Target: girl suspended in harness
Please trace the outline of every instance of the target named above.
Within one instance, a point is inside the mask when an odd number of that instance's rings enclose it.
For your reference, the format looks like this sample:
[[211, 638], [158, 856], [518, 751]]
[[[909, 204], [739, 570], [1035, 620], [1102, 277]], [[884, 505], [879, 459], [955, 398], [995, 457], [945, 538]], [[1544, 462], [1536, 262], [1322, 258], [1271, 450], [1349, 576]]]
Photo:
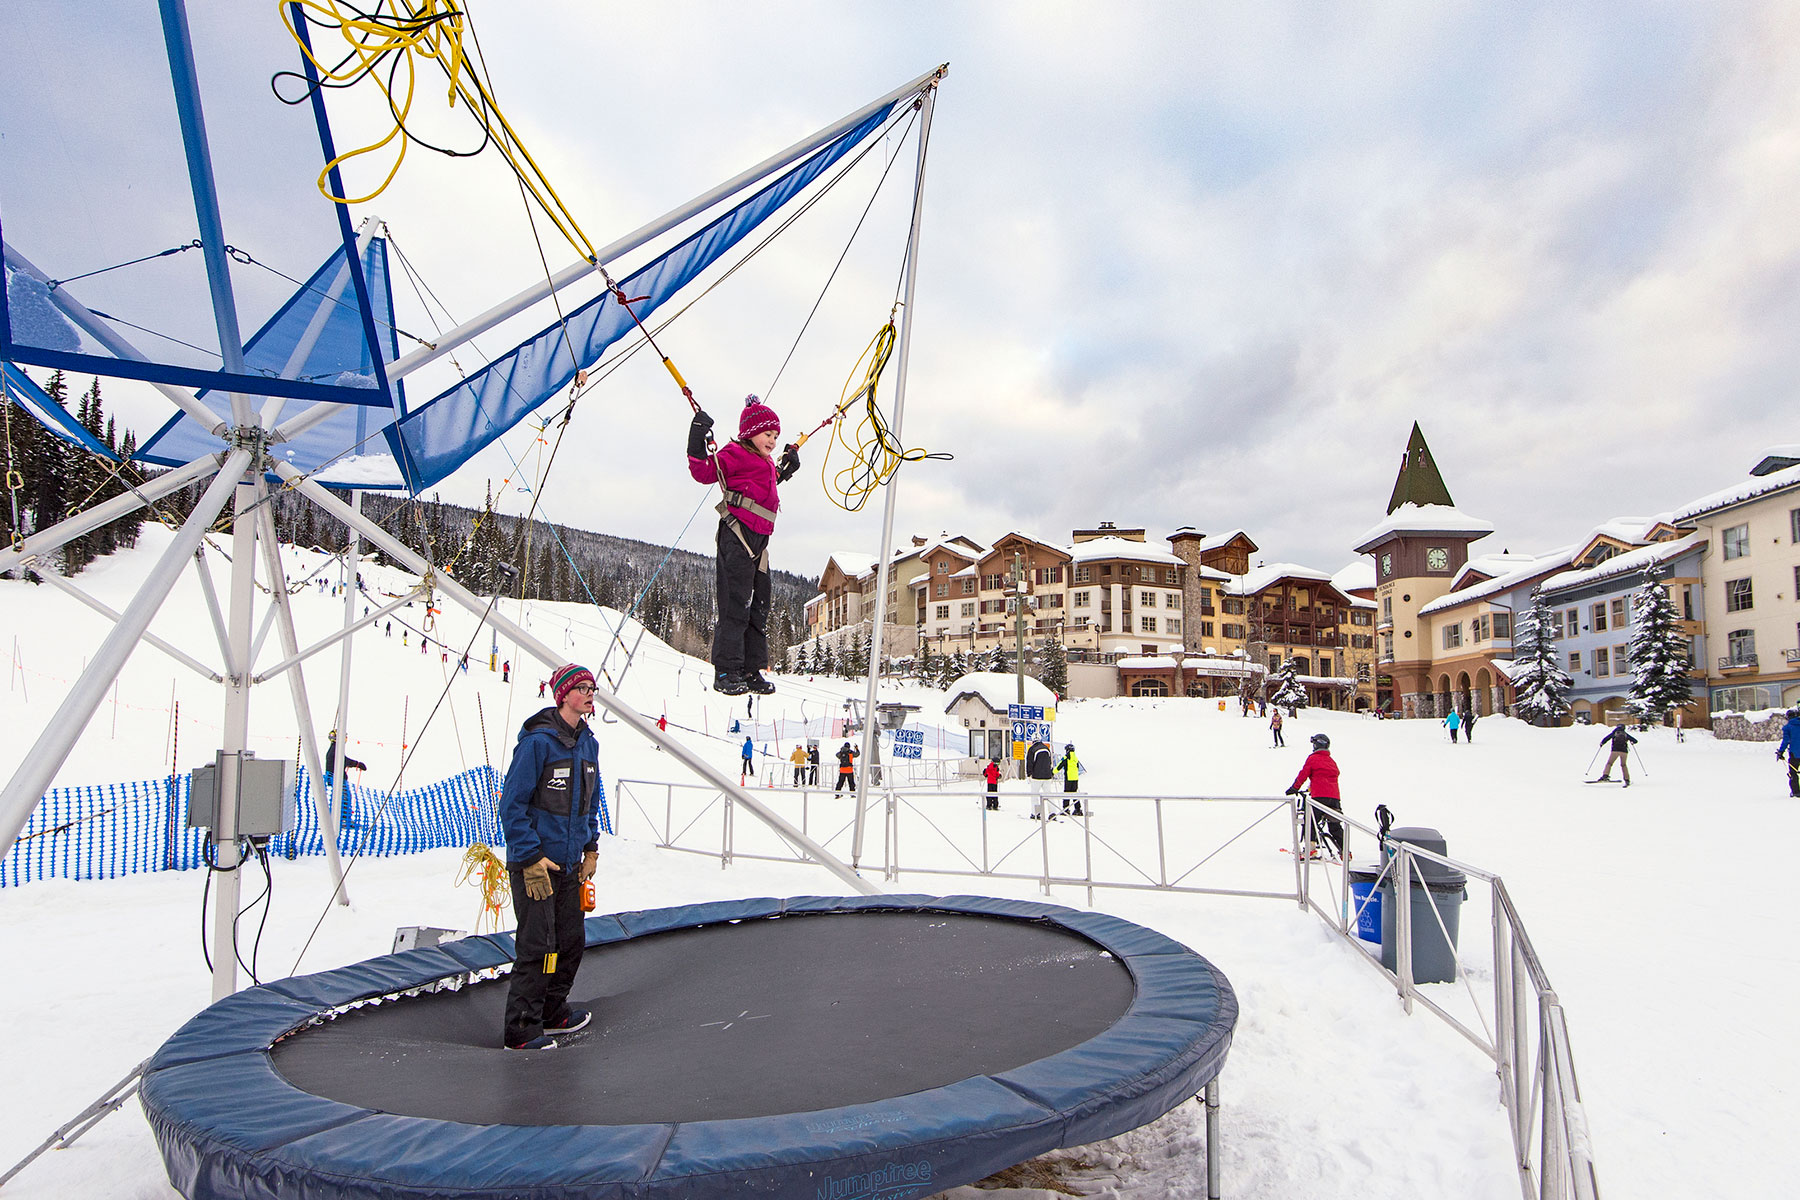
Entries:
[[796, 447], [788, 446], [778, 462], [772, 456], [781, 430], [778, 416], [751, 394], [741, 413], [737, 438], [713, 451], [709, 447], [714, 420], [703, 410], [696, 410], [690, 429], [687, 451], [691, 477], [702, 484], [719, 483], [724, 493], [716, 541], [717, 621], [711, 649], [716, 691], [726, 695], [774, 693], [776, 687], [760, 673], [768, 663], [766, 623], [770, 607], [768, 547], [779, 505], [776, 485], [791, 478], [801, 467]]

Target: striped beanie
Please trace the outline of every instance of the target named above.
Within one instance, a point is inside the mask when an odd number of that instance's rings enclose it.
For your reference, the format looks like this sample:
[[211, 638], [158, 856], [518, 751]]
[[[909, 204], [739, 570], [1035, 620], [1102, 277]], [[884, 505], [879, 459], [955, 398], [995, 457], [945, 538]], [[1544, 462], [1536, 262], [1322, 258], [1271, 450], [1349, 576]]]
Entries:
[[773, 410], [760, 402], [754, 394], [747, 397], [740, 417], [739, 436], [747, 439], [762, 431], [773, 430], [778, 433], [780, 429], [780, 419]]
[[573, 663], [568, 663], [556, 669], [551, 676], [550, 685], [555, 702], [559, 707], [570, 691], [583, 682], [591, 685], [595, 683], [595, 677], [587, 668]]

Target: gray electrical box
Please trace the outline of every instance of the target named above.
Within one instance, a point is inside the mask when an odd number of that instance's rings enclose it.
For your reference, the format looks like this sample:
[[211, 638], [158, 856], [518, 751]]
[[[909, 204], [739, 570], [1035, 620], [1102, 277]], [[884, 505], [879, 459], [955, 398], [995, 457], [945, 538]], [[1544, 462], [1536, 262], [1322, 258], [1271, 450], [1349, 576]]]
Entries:
[[[294, 792], [294, 764], [287, 760], [262, 760], [254, 757], [254, 752], [246, 751], [242, 754], [237, 819], [237, 834], [241, 837], [265, 838], [294, 830], [296, 822], [296, 802]], [[215, 763], [192, 771], [187, 825], [196, 828], [216, 828], [218, 816], [218, 786], [219, 764]]]

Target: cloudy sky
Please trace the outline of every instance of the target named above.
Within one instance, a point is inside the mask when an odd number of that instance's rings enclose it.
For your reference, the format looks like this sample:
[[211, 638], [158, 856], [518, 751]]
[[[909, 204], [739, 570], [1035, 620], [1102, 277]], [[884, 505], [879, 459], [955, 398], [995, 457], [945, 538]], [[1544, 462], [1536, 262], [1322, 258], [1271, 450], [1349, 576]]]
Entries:
[[[905, 442], [955, 456], [899, 473], [897, 532], [1027, 533], [1053, 542], [1090, 523], [1251, 531], [1265, 556], [1335, 570], [1382, 511], [1411, 423], [1420, 422], [1458, 505], [1497, 526], [1481, 549], [1539, 550], [1576, 540], [1607, 516], [1653, 514], [1741, 478], [1767, 443], [1800, 441], [1791, 391], [1800, 357], [1800, 11], [1781, 3], [869, 3], [476, 3], [476, 31], [501, 104], [596, 243], [609, 240], [927, 69], [949, 62], [932, 129]], [[46, 74], [0, 79], [0, 210], [9, 240], [60, 278], [193, 237], [167, 94], [153, 5], [102, 4], [84, 31], [52, 0], [11, 0], [1, 20]], [[670, 327], [663, 345], [722, 421], [747, 391], [768, 394], [791, 432], [825, 417], [860, 350], [888, 315], [903, 250], [914, 144], [894, 140], [769, 249]], [[308, 120], [273, 99], [268, 76], [293, 61], [273, 5], [194, 1], [191, 7], [229, 239], [288, 274], [305, 275], [331, 250], [331, 217], [312, 186], [319, 155]], [[685, 404], [647, 354], [582, 399], [543, 501], [556, 520], [667, 544], [703, 499], [683, 468]], [[456, 320], [526, 287], [544, 272], [516, 187], [493, 154], [454, 161], [414, 150], [388, 192], [368, 205]], [[828, 500], [815, 441], [784, 496], [775, 565], [814, 574], [831, 551], [876, 549], [881, 501], [849, 515]], [[158, 289], [148, 324], [214, 346], [192, 254], [76, 287]], [[770, 387], [889, 156], [901, 158], [781, 382]], [[244, 326], [260, 324], [289, 286], [256, 268], [237, 268]], [[374, 130], [379, 100], [366, 90], [332, 99], [341, 145]], [[515, 471], [490, 450], [440, 489], [466, 501]], [[555, 317], [547, 309], [480, 343], [491, 356]], [[426, 333], [431, 320], [403, 289], [399, 324]], [[702, 512], [681, 544], [704, 551], [712, 524]], [[575, 259], [539, 221], [552, 268]], [[531, 436], [506, 439], [532, 474]], [[435, 79], [414, 104], [442, 110]]]

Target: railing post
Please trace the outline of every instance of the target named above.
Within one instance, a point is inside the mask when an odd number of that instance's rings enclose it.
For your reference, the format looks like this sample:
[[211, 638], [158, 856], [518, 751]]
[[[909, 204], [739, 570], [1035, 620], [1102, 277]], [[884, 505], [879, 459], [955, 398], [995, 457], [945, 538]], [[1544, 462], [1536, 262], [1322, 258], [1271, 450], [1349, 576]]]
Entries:
[[1159, 886], [1167, 888], [1168, 884], [1164, 822], [1163, 817], [1163, 798], [1157, 797], [1154, 802], [1156, 823], [1159, 878]]
[[984, 800], [980, 811], [981, 833], [981, 872], [984, 876], [991, 871], [989, 841], [989, 831], [986, 805]]
[[672, 817], [673, 783], [665, 783], [665, 827], [663, 833], [662, 845], [666, 848], [672, 846]]
[[1411, 890], [1411, 856], [1404, 842], [1395, 842], [1396, 856], [1395, 860], [1396, 946], [1396, 965], [1404, 1011], [1410, 1016], [1413, 1009], [1412, 917]]
[[1207, 1191], [1208, 1200], [1221, 1200], [1221, 1179], [1220, 1158], [1222, 1149], [1220, 1135], [1219, 1106], [1219, 1085], [1216, 1077], [1207, 1083], [1205, 1090], [1206, 1123]]
[[1084, 838], [1084, 849], [1085, 871], [1087, 904], [1091, 908], [1094, 903], [1094, 885], [1092, 855], [1092, 836], [1091, 825], [1092, 799], [1090, 796], [1088, 803], [1083, 804], [1081, 820]]
[[1304, 873], [1304, 856], [1301, 848], [1303, 824], [1306, 818], [1304, 798], [1296, 797], [1291, 807], [1290, 816], [1292, 843], [1292, 851], [1295, 881], [1295, 897], [1298, 907], [1304, 910], [1306, 906], [1306, 881]]
[[1526, 976], [1527, 969], [1515, 930], [1511, 939], [1511, 975], [1514, 980], [1512, 1022], [1513, 1078], [1518, 1100], [1514, 1117], [1517, 1126], [1515, 1140], [1519, 1152], [1521, 1168], [1530, 1166], [1526, 1146], [1529, 1140], [1531, 1104], [1528, 1073], [1529, 1017], [1526, 1001], [1528, 989], [1517, 982]]
[[1043, 870], [1041, 884], [1042, 893], [1047, 896], [1051, 894], [1050, 873], [1050, 862], [1047, 833], [1052, 820], [1049, 814], [1049, 806], [1047, 802], [1039, 821], [1039, 831], [1042, 854], [1042, 866]]
[[733, 799], [729, 793], [723, 793], [724, 802], [722, 828], [721, 869], [729, 868], [731, 860], [733, 829]]

